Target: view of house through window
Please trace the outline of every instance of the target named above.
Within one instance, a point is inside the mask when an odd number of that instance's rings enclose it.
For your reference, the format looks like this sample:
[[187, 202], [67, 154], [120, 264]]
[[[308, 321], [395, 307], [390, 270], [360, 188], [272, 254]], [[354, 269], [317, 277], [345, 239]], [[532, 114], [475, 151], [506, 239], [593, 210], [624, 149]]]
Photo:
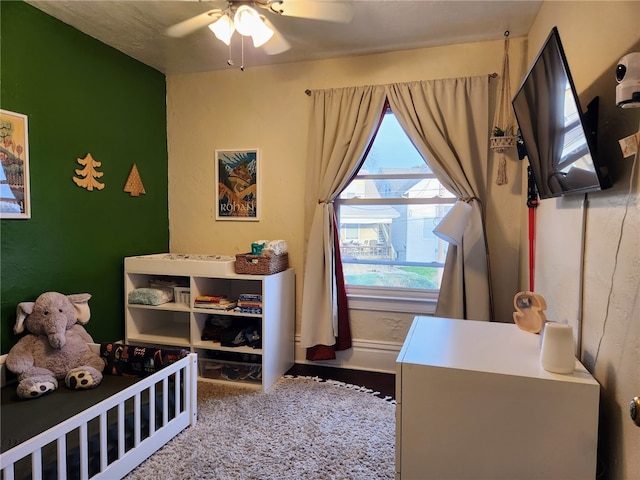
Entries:
[[434, 235], [432, 231], [455, 202], [455, 197], [441, 185], [404, 132], [390, 109], [385, 115], [375, 139], [362, 167], [335, 203], [337, 207], [342, 261], [347, 286], [378, 287], [387, 287], [391, 289], [410, 289], [435, 290], [439, 289], [448, 244]]

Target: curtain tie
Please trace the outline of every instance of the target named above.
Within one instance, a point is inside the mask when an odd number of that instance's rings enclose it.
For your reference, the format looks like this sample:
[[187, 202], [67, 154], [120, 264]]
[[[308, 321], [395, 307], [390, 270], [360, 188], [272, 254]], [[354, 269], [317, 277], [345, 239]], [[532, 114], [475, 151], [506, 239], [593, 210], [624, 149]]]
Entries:
[[332, 204], [335, 202], [332, 200], [318, 200], [318, 204]]

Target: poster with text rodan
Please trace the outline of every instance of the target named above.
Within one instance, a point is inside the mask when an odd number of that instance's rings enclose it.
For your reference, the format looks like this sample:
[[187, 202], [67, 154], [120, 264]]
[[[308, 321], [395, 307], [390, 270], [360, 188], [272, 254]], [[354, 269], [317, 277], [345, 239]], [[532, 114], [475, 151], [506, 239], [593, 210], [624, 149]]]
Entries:
[[260, 168], [259, 161], [259, 151], [255, 149], [243, 149], [241, 150], [216, 150], [215, 154], [216, 208], [216, 220], [234, 220], [255, 221], [259, 220], [259, 172]]

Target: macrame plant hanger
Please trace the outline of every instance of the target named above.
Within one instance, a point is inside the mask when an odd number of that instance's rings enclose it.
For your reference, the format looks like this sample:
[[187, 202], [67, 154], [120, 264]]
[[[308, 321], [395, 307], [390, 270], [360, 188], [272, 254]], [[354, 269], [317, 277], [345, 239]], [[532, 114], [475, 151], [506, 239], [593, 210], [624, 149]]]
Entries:
[[504, 57], [502, 73], [499, 79], [497, 104], [496, 107], [492, 134], [490, 138], [490, 146], [499, 156], [499, 163], [496, 181], [497, 185], [503, 185], [508, 183], [506, 167], [506, 156], [505, 151], [509, 148], [515, 147], [517, 138], [514, 134], [514, 122], [511, 107], [511, 95], [509, 69], [509, 58], [508, 54], [509, 46], [509, 31], [505, 31], [504, 36]]

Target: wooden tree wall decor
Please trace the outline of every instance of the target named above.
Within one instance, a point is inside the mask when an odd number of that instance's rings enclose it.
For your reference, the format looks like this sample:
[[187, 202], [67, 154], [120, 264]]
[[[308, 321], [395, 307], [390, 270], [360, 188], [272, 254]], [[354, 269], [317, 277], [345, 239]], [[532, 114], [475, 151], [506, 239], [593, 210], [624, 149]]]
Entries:
[[140, 194], [146, 194], [146, 192], [137, 168], [136, 164], [134, 163], [131, 170], [123, 190], [131, 195], [136, 197]]
[[85, 168], [75, 170], [75, 174], [79, 177], [73, 177], [72, 179], [76, 185], [89, 191], [91, 191], [95, 188], [100, 191], [106, 186], [95, 179], [103, 177], [103, 173], [95, 170], [101, 166], [101, 162], [95, 161], [89, 152], [84, 158], [78, 158], [77, 162]]
[[504, 36], [504, 57], [502, 74], [499, 79], [498, 96], [494, 120], [494, 125], [490, 141], [490, 148], [499, 155], [499, 163], [496, 181], [497, 185], [503, 185], [508, 183], [506, 168], [506, 160], [505, 151], [509, 148], [515, 147], [517, 138], [514, 134], [514, 123], [511, 105], [511, 96], [508, 52], [509, 48], [509, 31], [505, 31]]

